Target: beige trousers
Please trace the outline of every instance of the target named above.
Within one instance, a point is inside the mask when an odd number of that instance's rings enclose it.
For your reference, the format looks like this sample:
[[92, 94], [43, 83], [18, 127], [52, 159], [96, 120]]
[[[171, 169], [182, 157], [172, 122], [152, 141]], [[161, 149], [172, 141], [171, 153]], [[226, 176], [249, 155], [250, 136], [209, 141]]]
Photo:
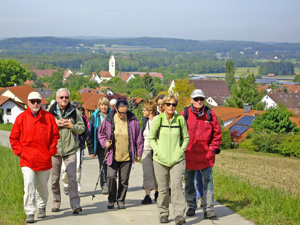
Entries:
[[171, 199], [173, 210], [174, 219], [178, 216], [184, 216], [185, 208], [186, 210], [186, 205], [185, 198], [183, 193], [182, 182], [185, 172], [185, 160], [182, 161], [170, 167], [165, 166], [155, 161], [153, 162], [155, 175], [158, 186], [158, 191], [159, 193], [157, 201], [157, 205], [159, 212], [159, 217], [164, 216], [169, 216], [169, 183], [170, 181], [171, 195]]
[[76, 177], [76, 154], [71, 154], [73, 155], [64, 156], [64, 157], [57, 155], [52, 156], [52, 165], [53, 167], [51, 173], [51, 180], [52, 188], [51, 186], [53, 197], [53, 207], [55, 208], [59, 208], [61, 203], [61, 195], [59, 182], [60, 180], [61, 169], [62, 165], [62, 161], [63, 161], [66, 167], [67, 174], [68, 178], [69, 190], [69, 196], [71, 209], [72, 208], [80, 205], [80, 200], [78, 191], [78, 187]]

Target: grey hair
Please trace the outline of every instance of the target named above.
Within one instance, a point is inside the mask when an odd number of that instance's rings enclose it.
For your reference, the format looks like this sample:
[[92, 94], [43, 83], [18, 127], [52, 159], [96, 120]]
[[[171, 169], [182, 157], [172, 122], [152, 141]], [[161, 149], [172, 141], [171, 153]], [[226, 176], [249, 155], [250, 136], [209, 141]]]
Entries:
[[70, 98], [70, 93], [68, 89], [66, 88], [62, 88], [58, 89], [56, 93], [56, 97], [60, 96], [59, 95], [59, 92], [66, 91], [67, 91]]

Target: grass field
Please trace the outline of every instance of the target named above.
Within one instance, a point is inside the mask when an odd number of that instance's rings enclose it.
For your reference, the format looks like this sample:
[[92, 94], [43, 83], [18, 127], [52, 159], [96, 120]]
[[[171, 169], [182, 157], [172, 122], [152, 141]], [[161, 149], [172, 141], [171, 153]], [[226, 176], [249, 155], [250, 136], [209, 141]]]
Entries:
[[214, 169], [215, 195], [215, 199], [243, 216], [257, 224], [300, 224], [300, 216], [299, 212], [300, 204], [300, 192], [299, 188], [300, 182], [300, 159], [277, 156], [277, 155], [255, 153], [243, 150], [226, 150], [221, 152], [217, 157]]
[[13, 124], [0, 124], [0, 130], [11, 131], [12, 130]]
[[25, 224], [26, 215], [25, 215], [23, 207], [23, 176], [20, 168], [19, 161], [19, 157], [14, 155], [11, 149], [3, 148], [5, 147], [0, 146], [0, 155], [1, 153], [0, 162], [1, 167], [0, 172], [0, 225], [18, 225]]

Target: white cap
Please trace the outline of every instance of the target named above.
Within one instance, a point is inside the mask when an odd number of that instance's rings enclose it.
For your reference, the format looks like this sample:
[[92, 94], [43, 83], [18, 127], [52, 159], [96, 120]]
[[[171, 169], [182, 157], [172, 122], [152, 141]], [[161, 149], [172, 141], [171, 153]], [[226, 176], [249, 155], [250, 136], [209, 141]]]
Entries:
[[31, 92], [28, 96], [27, 100], [28, 98], [28, 100], [37, 99], [41, 100], [42, 99], [41, 95], [37, 92]]
[[110, 105], [116, 105], [117, 101], [116, 99], [111, 99], [110, 101]]
[[200, 89], [196, 89], [192, 92], [191, 97], [192, 98], [201, 97], [205, 98], [205, 96], [204, 92]]

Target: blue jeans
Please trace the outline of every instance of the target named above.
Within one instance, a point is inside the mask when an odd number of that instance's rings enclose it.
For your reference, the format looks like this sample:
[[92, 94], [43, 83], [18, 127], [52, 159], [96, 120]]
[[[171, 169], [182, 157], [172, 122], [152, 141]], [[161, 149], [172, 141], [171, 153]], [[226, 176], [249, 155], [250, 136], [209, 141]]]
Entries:
[[194, 181], [196, 192], [196, 202], [198, 202], [198, 199], [203, 196], [203, 180], [201, 170], [197, 170], [195, 173], [195, 177]]
[[[214, 210], [213, 203], [214, 190], [213, 179], [213, 175], [212, 177], [213, 171], [213, 167], [210, 167], [200, 170], [202, 174], [203, 178], [203, 211], [205, 212]], [[192, 209], [196, 210], [197, 206], [196, 199], [196, 192], [194, 182], [196, 170], [192, 170], [186, 169], [185, 174], [185, 195], [186, 201], [188, 208], [192, 208]]]

